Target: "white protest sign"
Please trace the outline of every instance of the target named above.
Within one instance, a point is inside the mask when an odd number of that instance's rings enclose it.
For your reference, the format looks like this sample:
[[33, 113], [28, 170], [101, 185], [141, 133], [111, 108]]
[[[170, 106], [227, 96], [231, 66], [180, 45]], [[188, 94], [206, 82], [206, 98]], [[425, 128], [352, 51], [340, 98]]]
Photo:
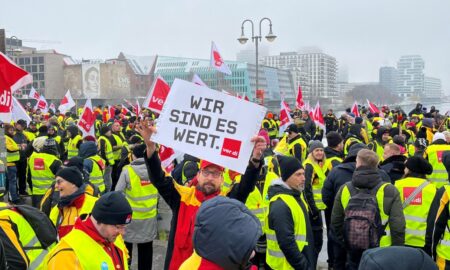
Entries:
[[152, 141], [217, 164], [243, 174], [247, 166], [254, 144], [250, 142], [252, 137], [257, 135], [266, 112], [266, 108], [257, 104], [222, 93], [200, 85], [182, 80], [176, 79], [173, 84], [160, 115], [156, 123], [157, 131], [152, 137]]

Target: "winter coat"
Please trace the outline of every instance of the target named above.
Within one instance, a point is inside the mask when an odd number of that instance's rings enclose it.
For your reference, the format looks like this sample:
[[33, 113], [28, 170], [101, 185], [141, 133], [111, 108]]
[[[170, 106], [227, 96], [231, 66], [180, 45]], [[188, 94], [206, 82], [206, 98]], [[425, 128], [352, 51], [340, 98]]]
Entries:
[[[132, 219], [131, 223], [126, 226], [125, 233], [123, 236], [125, 242], [134, 243], [145, 243], [153, 241], [157, 235], [157, 221], [156, 217], [149, 219]], [[149, 174], [145, 163], [144, 158], [140, 158], [132, 161], [130, 165], [139, 177], [140, 179], [145, 180], [149, 180]], [[128, 170], [122, 170], [117, 184], [115, 188], [116, 191], [123, 191], [123, 192], [127, 189], [131, 190], [130, 178]]]
[[390, 157], [385, 160], [380, 164], [380, 168], [388, 174], [391, 179], [391, 183], [394, 184], [396, 180], [397, 180], [403, 177], [404, 173], [405, 166], [405, 162], [407, 158], [403, 155], [395, 155]]
[[278, 179], [279, 180], [274, 180], [268, 190], [269, 199], [278, 194], [286, 194], [294, 197], [303, 210], [306, 221], [306, 232], [308, 245], [304, 247], [302, 251], [299, 251], [294, 238], [294, 222], [292, 218], [292, 214], [290, 208], [281, 200], [276, 200], [270, 204], [268, 218], [268, 224], [269, 228], [275, 231], [278, 244], [290, 265], [295, 269], [316, 269], [316, 263], [314, 257], [314, 239], [312, 229], [304, 202], [300, 198], [300, 192], [289, 188], [282, 180]]
[[[389, 216], [388, 221], [390, 228], [392, 243], [393, 246], [400, 246], [404, 245], [405, 237], [405, 225], [406, 227], [405, 218], [403, 212], [402, 202], [398, 191], [395, 186], [391, 184], [387, 184], [384, 188], [383, 211]], [[361, 189], [366, 189], [370, 190], [376, 187], [382, 180], [377, 170], [361, 166], [355, 170], [351, 181], [354, 187]], [[343, 187], [341, 187], [338, 192], [335, 199], [331, 219], [331, 228], [336, 241], [344, 245], [344, 221], [345, 213], [341, 201]]]

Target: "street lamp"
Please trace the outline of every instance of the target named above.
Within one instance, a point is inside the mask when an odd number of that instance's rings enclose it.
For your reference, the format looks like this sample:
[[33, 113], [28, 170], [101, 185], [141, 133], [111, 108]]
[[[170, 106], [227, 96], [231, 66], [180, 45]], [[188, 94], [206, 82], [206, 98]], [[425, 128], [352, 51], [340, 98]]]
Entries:
[[21, 49], [17, 49], [13, 48], [14, 47], [12, 46], [17, 47], [17, 45], [15, 44], [13, 45], [13, 41], [14, 39], [17, 43], [18, 38], [15, 36], [11, 36], [9, 39], [9, 50], [11, 58], [15, 57], [15, 52], [19, 52], [19, 53], [23, 51]]
[[260, 41], [261, 43], [262, 37], [261, 30], [262, 22], [265, 20], [269, 21], [269, 33], [265, 37], [269, 42], [273, 42], [276, 38], [277, 36], [273, 34], [272, 29], [272, 23], [270, 19], [266, 17], [265, 17], [260, 20], [259, 25], [259, 35], [255, 36], [254, 29], [254, 24], [252, 20], [248, 19], [247, 19], [242, 22], [241, 29], [241, 36], [237, 39], [241, 44], [245, 44], [248, 40], [249, 39], [245, 36], [244, 29], [244, 25], [246, 22], [250, 22], [252, 27], [252, 37], [251, 35], [252, 40], [255, 44], [256, 50], [255, 49], [256, 55], [256, 90], [258, 90], [259, 86], [259, 71], [258, 50], [258, 45]]

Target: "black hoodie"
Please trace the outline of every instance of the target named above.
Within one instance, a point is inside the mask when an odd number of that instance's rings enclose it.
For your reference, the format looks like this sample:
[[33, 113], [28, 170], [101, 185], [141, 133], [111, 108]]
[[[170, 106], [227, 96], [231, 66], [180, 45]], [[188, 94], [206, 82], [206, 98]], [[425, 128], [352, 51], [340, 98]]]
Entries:
[[268, 224], [269, 228], [275, 231], [278, 244], [290, 265], [295, 269], [310, 270], [316, 269], [314, 251], [314, 239], [312, 229], [307, 212], [307, 209], [300, 197], [300, 192], [286, 187], [273, 182], [268, 191], [269, 199], [278, 194], [286, 194], [294, 197], [302, 209], [306, 220], [306, 232], [308, 245], [304, 247], [302, 251], [299, 251], [294, 238], [294, 222], [292, 218], [292, 214], [290, 208], [280, 199], [269, 204]]

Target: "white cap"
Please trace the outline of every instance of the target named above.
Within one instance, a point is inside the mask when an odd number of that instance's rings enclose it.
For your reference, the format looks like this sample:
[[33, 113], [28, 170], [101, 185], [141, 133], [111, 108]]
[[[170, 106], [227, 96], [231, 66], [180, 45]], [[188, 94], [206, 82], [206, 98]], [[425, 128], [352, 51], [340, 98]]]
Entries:
[[432, 141], [434, 142], [439, 139], [441, 139], [445, 141], [446, 139], [444, 134], [439, 132], [438, 132], [434, 134], [433, 139]]

